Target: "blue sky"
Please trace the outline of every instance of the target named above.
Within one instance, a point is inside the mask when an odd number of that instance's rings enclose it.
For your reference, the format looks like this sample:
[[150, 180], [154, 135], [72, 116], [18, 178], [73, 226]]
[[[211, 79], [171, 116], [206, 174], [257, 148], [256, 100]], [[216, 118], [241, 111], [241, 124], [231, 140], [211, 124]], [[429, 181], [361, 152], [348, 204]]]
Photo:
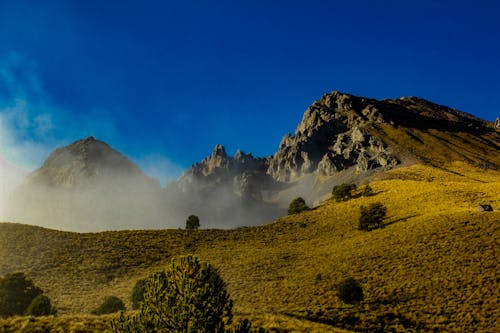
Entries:
[[488, 120], [493, 120], [500, 115], [498, 100], [500, 89], [500, 1], [293, 1], [94, 1], [48, 0], [44, 1], [0, 0], [0, 158], [28, 169], [39, 166], [49, 152], [58, 146], [91, 135], [107, 142], [133, 159], [149, 172], [164, 179], [178, 176], [182, 169], [208, 155], [215, 143], [223, 143], [231, 154], [238, 148], [264, 157], [273, 153], [285, 132], [293, 132], [307, 106], [326, 92], [337, 90], [367, 97], [390, 98], [415, 95], [468, 112]]

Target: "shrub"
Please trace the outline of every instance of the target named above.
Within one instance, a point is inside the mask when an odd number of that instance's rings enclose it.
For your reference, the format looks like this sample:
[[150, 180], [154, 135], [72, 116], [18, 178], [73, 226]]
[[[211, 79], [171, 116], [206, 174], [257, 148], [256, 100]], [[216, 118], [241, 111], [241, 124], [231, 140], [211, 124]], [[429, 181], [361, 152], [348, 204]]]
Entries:
[[346, 201], [352, 198], [352, 191], [356, 189], [356, 185], [354, 184], [348, 184], [344, 183], [344, 184], [337, 185], [333, 187], [332, 192], [333, 198], [338, 202], [342, 201]]
[[34, 285], [32, 281], [26, 278], [25, 273], [15, 273], [11, 274], [7, 274], [4, 278], [0, 278], [0, 316], [5, 317], [17, 315], [23, 315], [30, 304], [38, 295], [42, 294], [42, 290]]
[[132, 290], [131, 297], [130, 297], [132, 304], [132, 309], [135, 310], [139, 309], [140, 305], [143, 301], [144, 299], [144, 295], [146, 284], [146, 277], [145, 279], [141, 279], [137, 281]]
[[362, 195], [366, 197], [368, 196], [372, 196], [374, 193], [372, 188], [370, 187], [372, 186], [366, 185], [363, 190]]
[[109, 296], [105, 297], [104, 302], [96, 309], [91, 312], [92, 314], [96, 315], [100, 315], [114, 313], [120, 311], [125, 310], [125, 306], [122, 300], [119, 298], [115, 296]]
[[54, 315], [56, 314], [56, 310], [52, 305], [50, 299], [46, 295], [42, 294], [41, 294], [34, 298], [31, 303], [28, 307], [25, 312], [26, 315], [35, 316], [43, 316]]
[[191, 230], [195, 230], [199, 228], [200, 226], [199, 217], [195, 215], [190, 215], [186, 221], [186, 229]]
[[378, 228], [383, 227], [383, 221], [386, 215], [386, 207], [380, 203], [373, 203], [367, 206], [369, 207], [361, 206], [360, 209], [360, 215], [358, 229], [368, 231]]
[[345, 303], [350, 304], [354, 304], [358, 303], [363, 300], [364, 297], [362, 288], [359, 282], [353, 278], [349, 277], [340, 283], [337, 288], [337, 296]]
[[232, 322], [232, 304], [224, 282], [215, 268], [209, 264], [200, 262], [197, 257], [190, 256], [180, 257], [179, 261], [173, 260], [164, 272], [155, 274], [147, 280], [144, 297], [144, 301], [140, 304], [140, 312], [132, 317], [122, 313], [119, 318], [112, 321], [111, 325], [114, 332], [143, 332], [158, 331], [187, 332], [224, 332], [225, 327]]
[[303, 198], [299, 197], [298, 197], [291, 202], [288, 209], [288, 214], [293, 214], [301, 212], [309, 209], [309, 208], [306, 204], [305, 200]]

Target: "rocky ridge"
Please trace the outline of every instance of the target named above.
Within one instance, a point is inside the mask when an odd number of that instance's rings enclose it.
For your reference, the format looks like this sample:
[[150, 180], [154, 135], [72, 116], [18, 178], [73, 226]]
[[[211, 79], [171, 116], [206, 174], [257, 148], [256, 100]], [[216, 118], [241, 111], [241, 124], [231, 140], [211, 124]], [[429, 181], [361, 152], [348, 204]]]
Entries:
[[306, 111], [301, 121], [293, 135], [288, 134], [283, 137], [278, 150], [271, 159], [267, 172], [276, 179], [282, 181], [293, 181], [305, 174], [316, 171], [325, 176], [332, 176], [338, 171], [353, 167], [359, 172], [366, 172], [367, 170], [381, 167], [386, 169], [391, 168], [398, 164], [398, 160], [384, 141], [370, 132], [370, 125], [384, 122], [382, 115], [378, 109], [375, 100], [355, 97], [351, 95], [335, 92], [323, 95], [321, 99], [313, 103]]

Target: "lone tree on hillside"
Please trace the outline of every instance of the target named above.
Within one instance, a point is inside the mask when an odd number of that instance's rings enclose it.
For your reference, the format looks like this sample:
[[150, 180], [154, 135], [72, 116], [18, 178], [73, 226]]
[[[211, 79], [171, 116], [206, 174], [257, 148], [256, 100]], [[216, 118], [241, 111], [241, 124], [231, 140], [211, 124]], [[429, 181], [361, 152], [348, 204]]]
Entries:
[[288, 209], [288, 214], [293, 214], [301, 212], [309, 209], [309, 208], [306, 204], [305, 200], [303, 198], [299, 197], [298, 197], [291, 202]]
[[140, 312], [133, 316], [127, 316], [122, 313], [120, 317], [112, 321], [113, 332], [143, 332], [156, 331], [177, 332], [223, 332], [225, 327], [232, 322], [232, 304], [224, 282], [215, 268], [209, 264], [203, 263], [196, 257], [189, 255], [176, 260], [172, 260], [165, 272], [156, 273], [147, 279], [144, 300], [140, 306]]
[[363, 300], [364, 296], [362, 288], [359, 282], [353, 278], [349, 277], [340, 283], [337, 288], [337, 296], [345, 303], [350, 304], [354, 304], [358, 303]]
[[345, 183], [343, 184], [337, 185], [333, 187], [332, 192], [334, 199], [338, 202], [342, 201], [346, 201], [352, 198], [352, 191], [356, 190], [356, 185], [354, 184], [349, 184]]
[[7, 317], [17, 315], [23, 315], [28, 307], [38, 295], [42, 294], [42, 290], [34, 285], [32, 281], [26, 278], [25, 273], [15, 273], [9, 274], [0, 279], [0, 317]]
[[199, 217], [195, 215], [190, 215], [186, 221], [186, 229], [191, 230], [195, 230], [199, 228], [200, 226]]
[[385, 206], [378, 202], [370, 204], [368, 207], [362, 206], [360, 208], [360, 215], [358, 229], [368, 231], [378, 228], [383, 227], [383, 221], [386, 215], [387, 210]]

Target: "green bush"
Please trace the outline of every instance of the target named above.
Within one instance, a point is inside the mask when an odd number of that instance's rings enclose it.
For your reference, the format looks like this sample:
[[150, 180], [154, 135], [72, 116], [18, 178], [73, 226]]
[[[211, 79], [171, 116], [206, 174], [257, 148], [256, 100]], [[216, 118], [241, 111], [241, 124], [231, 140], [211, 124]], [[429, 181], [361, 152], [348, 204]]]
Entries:
[[30, 304], [38, 295], [42, 294], [42, 290], [34, 285], [32, 281], [26, 278], [25, 273], [15, 273], [11, 274], [7, 274], [4, 278], [0, 278], [0, 317], [7, 317], [17, 315], [23, 315]]
[[361, 230], [370, 231], [370, 230], [383, 227], [383, 221], [386, 215], [386, 208], [383, 204], [379, 203], [373, 203], [367, 206], [369, 207], [361, 206], [360, 209], [360, 215], [358, 228]]
[[299, 197], [298, 197], [291, 202], [288, 209], [288, 214], [293, 214], [301, 212], [309, 209], [309, 208], [306, 204], [305, 200], [303, 198]]
[[200, 226], [200, 221], [198, 216], [194, 215], [190, 215], [186, 221], [186, 229], [191, 230], [195, 230], [199, 228]]
[[46, 295], [42, 294], [41, 294], [34, 298], [33, 300], [26, 310], [25, 313], [26, 315], [35, 316], [43, 316], [54, 315], [56, 314], [56, 310], [52, 305], [50, 300]]
[[177, 332], [223, 332], [232, 320], [232, 304], [224, 282], [215, 268], [209, 264], [203, 263], [196, 257], [190, 255], [181, 258], [177, 261], [173, 260], [164, 273], [157, 273], [147, 280], [143, 302], [141, 303], [139, 313], [131, 316], [122, 313], [119, 318], [112, 321], [111, 326], [114, 332], [149, 332], [154, 331]]
[[346, 201], [352, 198], [352, 191], [356, 190], [356, 185], [354, 184], [348, 184], [344, 183], [344, 184], [337, 185], [333, 187], [332, 192], [333, 198], [338, 202], [342, 201]]
[[362, 288], [359, 282], [353, 278], [349, 277], [340, 283], [337, 288], [337, 296], [345, 303], [350, 304], [354, 304], [358, 303], [363, 300], [364, 296]]
[[97, 315], [101, 315], [106, 314], [115, 313], [119, 311], [125, 310], [125, 306], [122, 300], [119, 298], [115, 296], [107, 296], [99, 307], [91, 312], [92, 314]]
[[144, 299], [144, 295], [146, 284], [146, 280], [148, 279], [144, 278], [146, 279], [141, 279], [137, 281], [132, 290], [131, 297], [130, 297], [132, 304], [132, 309], [135, 310], [139, 309], [141, 303], [142, 303]]

